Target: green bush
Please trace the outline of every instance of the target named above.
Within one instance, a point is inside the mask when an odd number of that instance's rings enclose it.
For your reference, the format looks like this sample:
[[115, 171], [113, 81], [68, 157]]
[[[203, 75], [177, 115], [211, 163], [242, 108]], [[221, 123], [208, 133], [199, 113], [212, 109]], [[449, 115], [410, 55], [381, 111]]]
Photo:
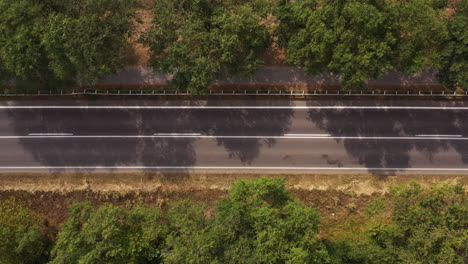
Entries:
[[153, 208], [138, 208], [130, 210], [126, 210], [110, 205], [101, 207], [96, 209], [88, 203], [76, 203], [71, 208], [70, 215], [66, 222], [63, 224], [56, 243], [52, 251], [52, 259], [51, 263], [55, 264], [64, 263], [161, 263], [161, 243], [164, 241], [166, 230], [161, 218], [160, 210]]
[[34, 264], [47, 262], [50, 241], [45, 236], [41, 228], [42, 226], [41, 218], [25, 207], [13, 198], [9, 198], [0, 202], [0, 264], [25, 264], [29, 263]]

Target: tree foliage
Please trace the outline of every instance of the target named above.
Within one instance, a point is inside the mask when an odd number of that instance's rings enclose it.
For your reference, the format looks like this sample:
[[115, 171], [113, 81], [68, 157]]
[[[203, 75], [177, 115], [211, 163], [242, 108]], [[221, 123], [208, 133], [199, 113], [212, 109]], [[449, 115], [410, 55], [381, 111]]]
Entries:
[[[168, 263], [327, 263], [329, 258], [326, 248], [317, 237], [319, 220], [317, 212], [312, 208], [307, 207], [293, 198], [285, 188], [283, 180], [262, 178], [251, 182], [241, 181], [233, 185], [228, 197], [220, 203], [214, 216], [210, 219], [206, 219], [203, 208], [198, 206], [191, 206], [186, 202], [172, 209], [169, 214], [171, 217], [169, 223], [175, 222], [177, 231], [170, 236], [169, 243], [169, 250], [166, 255]], [[180, 212], [186, 212], [181, 217]]]
[[14, 263], [23, 264], [27, 264], [46, 263], [49, 245], [49, 241], [44, 235], [41, 229], [41, 219], [30, 210], [26, 208], [13, 198], [8, 199], [0, 202], [0, 264], [10, 264]]
[[[52, 263], [204, 263], [278, 263], [383, 264], [425, 264], [466, 263], [468, 248], [468, 203], [465, 190], [461, 185], [434, 185], [429, 188], [424, 188], [417, 184], [394, 186], [390, 194], [379, 196], [369, 203], [359, 226], [350, 219], [345, 221], [339, 235], [331, 239], [319, 238], [319, 216], [316, 210], [294, 199], [286, 188], [283, 179], [258, 178], [252, 181], [240, 181], [234, 184], [226, 197], [213, 210], [209, 210], [205, 205], [186, 200], [171, 204], [166, 212], [155, 208], [140, 207], [125, 209], [110, 205], [95, 207], [88, 203], [77, 203], [71, 207], [68, 218], [62, 226], [50, 255]], [[3, 239], [0, 243], [0, 263], [46, 263], [48, 256], [48, 245], [41, 231], [39, 218], [12, 199], [0, 202], [0, 233]]]
[[132, 31], [134, 14], [133, 8], [137, 0], [102, 0], [68, 1], [56, 0], [45, 1], [21, 0], [0, 0], [0, 65], [0, 72], [18, 80], [28, 80], [39, 81], [45, 85], [52, 85], [58, 81], [84, 81], [95, 82], [104, 76], [113, 72], [122, 67], [123, 53], [126, 43], [126, 36]]
[[468, 222], [467, 218], [468, 212], [468, 204], [464, 188], [459, 185], [434, 185], [429, 189], [423, 189], [419, 184], [412, 184], [408, 186], [397, 186], [392, 189], [392, 198], [390, 202], [392, 209], [392, 222], [387, 224], [377, 222], [368, 229], [367, 238], [363, 238], [357, 243], [350, 243], [351, 247], [345, 256], [352, 260], [348, 263], [359, 263], [422, 264], [465, 263], [468, 258]]
[[191, 0], [176, 1], [168, 0], [155, 0], [154, 15], [154, 24], [143, 40], [150, 46], [153, 53], [152, 65], [156, 70], [173, 74], [173, 85], [180, 89], [187, 89], [195, 93], [203, 93], [211, 82], [218, 78], [230, 76], [234, 74], [250, 74], [261, 64], [256, 54], [267, 47], [269, 40], [268, 28], [260, 22], [266, 15], [267, 1], [256, 0], [252, 1]]
[[440, 61], [440, 51], [439, 47], [443, 45], [443, 41], [446, 37], [447, 32], [446, 27], [447, 26], [446, 3], [440, 3], [447, 1], [429, 0], [414, 0], [410, 1], [397, 1], [396, 6], [398, 11], [396, 24], [398, 29], [398, 56], [395, 68], [405, 74], [411, 74], [420, 73], [427, 70], [437, 69]]
[[305, 71], [309, 73], [316, 73], [324, 71], [340, 74], [342, 78], [342, 83], [345, 88], [363, 87], [367, 79], [379, 77], [392, 68], [395, 62], [398, 40], [398, 32], [395, 21], [397, 13], [394, 3], [383, 0], [357, 0], [347, 1], [343, 0], [333, 1], [309, 0], [286, 1], [282, 0], [278, 15], [282, 24], [279, 31], [282, 39], [282, 45], [287, 48], [288, 61], [293, 64], [303, 66]]
[[458, 87], [468, 89], [468, 29], [468, 1], [462, 0], [459, 4], [457, 13], [448, 21], [448, 35], [441, 47], [442, 51], [442, 55], [441, 64], [439, 68], [439, 78], [442, 83], [451, 88]]
[[88, 0], [82, 2], [70, 1], [73, 6], [65, 5], [65, 12], [50, 14], [41, 39], [49, 59], [49, 65], [55, 76], [61, 79], [77, 79], [95, 82], [104, 76], [112, 73], [123, 66], [123, 54], [127, 44], [126, 37], [132, 32], [132, 20], [135, 16], [132, 8], [136, 6], [136, 0]]
[[159, 263], [161, 260], [160, 252], [161, 244], [165, 236], [166, 231], [161, 219], [160, 211], [154, 208], [138, 208], [131, 210], [126, 210], [112, 206], [104, 206], [97, 209], [87, 203], [79, 203], [72, 206], [69, 218], [63, 225], [56, 244], [52, 251], [52, 263], [56, 264], [65, 263]]
[[426, 263], [431, 264], [454, 263], [465, 263], [468, 258], [468, 205], [464, 189], [459, 185], [434, 186], [429, 190], [424, 190], [417, 183], [410, 186], [400, 186], [393, 189], [393, 201], [394, 210], [393, 217], [396, 224], [383, 229], [381, 234], [375, 236], [379, 243], [393, 253], [404, 263]]
[[261, 178], [252, 182], [241, 181], [233, 185], [229, 197], [219, 205], [215, 221], [215, 230], [221, 240], [218, 244], [223, 245], [222, 263], [327, 263], [329, 258], [327, 251], [321, 241], [317, 238], [319, 219], [319, 215], [313, 208], [307, 207], [298, 201], [292, 198], [289, 192], [285, 187], [284, 180]]
[[0, 34], [0, 67], [5, 72], [17, 78], [26, 79], [39, 79], [47, 75], [47, 62], [45, 53], [43, 48], [40, 44], [41, 31], [43, 26], [44, 13], [47, 12], [43, 2], [28, 0], [20, 0], [16, 1], [8, 0], [1, 0], [0, 3]]
[[380, 0], [340, 0], [336, 1], [318, 0], [281, 0], [277, 16], [281, 22], [278, 32], [281, 45], [286, 48], [289, 62], [302, 67], [309, 73], [316, 73], [324, 71], [340, 74], [344, 88], [363, 87], [368, 79], [378, 78], [393, 68], [405, 74], [421, 73], [427, 70], [440, 69], [439, 79], [449, 87], [466, 85], [466, 44], [467, 34], [466, 1], [461, 1], [459, 10], [452, 19], [447, 16], [447, 1], [429, 0], [400, 1]]

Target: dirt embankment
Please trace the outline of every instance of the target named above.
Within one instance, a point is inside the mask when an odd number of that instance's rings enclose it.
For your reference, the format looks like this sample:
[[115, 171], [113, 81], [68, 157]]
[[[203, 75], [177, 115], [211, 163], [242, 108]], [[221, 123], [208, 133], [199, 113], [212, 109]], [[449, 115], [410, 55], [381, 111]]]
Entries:
[[[230, 186], [236, 181], [243, 179], [249, 180], [260, 175], [218, 174], [171, 174], [149, 173], [65, 173], [49, 174], [18, 173], [14, 174], [0, 174], [0, 200], [6, 199], [12, 195], [46, 219], [49, 235], [54, 236], [59, 228], [60, 224], [66, 219], [69, 206], [75, 202], [88, 201], [96, 205], [109, 204], [130, 208], [137, 205], [156, 206], [164, 210], [172, 203], [178, 201], [186, 199], [207, 204], [209, 209], [208, 214], [213, 211], [217, 202], [227, 195]], [[264, 175], [271, 177], [282, 177], [287, 179], [287, 186], [291, 191], [293, 195], [308, 205], [317, 208], [321, 215], [322, 223], [322, 236], [332, 236], [334, 228], [342, 224], [351, 217], [358, 219], [363, 215], [368, 202], [378, 195], [388, 192], [391, 185], [408, 183], [414, 181], [427, 185], [435, 182], [460, 183], [464, 185], [468, 184], [468, 176], [438, 176], [416, 175], [380, 176], [365, 174], [345, 174], [341, 175], [313, 174], [307, 175]]]

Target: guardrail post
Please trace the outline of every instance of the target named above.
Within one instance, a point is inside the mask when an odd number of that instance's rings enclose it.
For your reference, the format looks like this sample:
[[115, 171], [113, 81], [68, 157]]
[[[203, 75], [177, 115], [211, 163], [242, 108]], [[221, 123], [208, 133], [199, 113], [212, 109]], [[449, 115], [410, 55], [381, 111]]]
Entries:
[[257, 91], [256, 89], [256, 95], [260, 94], [259, 93], [258, 89]]
[[386, 91], [384, 89], [384, 95], [386, 95]]
[[454, 91], [454, 95], [456, 95], [456, 91]]
[[432, 89], [430, 92], [431, 96], [433, 93]]
[[305, 90], [302, 90], [302, 95], [305, 95]]
[[293, 95], [293, 90], [291, 90], [291, 95]]
[[325, 94], [328, 95], [328, 91], [327, 89]]
[[247, 91], [245, 89], [244, 92], [245, 96], [247, 93]]
[[418, 94], [421, 95], [421, 91], [418, 91]]
[[120, 90], [118, 90], [118, 95], [120, 95]]
[[270, 90], [268, 90], [268, 96], [270, 94]]
[[373, 91], [372, 89], [372, 95], [376, 94], [375, 93], [374, 89]]

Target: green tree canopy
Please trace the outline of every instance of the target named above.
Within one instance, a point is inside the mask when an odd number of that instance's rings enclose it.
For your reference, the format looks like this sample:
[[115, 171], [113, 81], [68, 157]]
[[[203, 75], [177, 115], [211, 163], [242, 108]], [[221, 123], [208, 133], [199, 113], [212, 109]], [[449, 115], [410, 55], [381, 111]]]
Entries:
[[113, 206], [104, 206], [97, 209], [87, 203], [77, 203], [72, 206], [69, 218], [63, 225], [57, 241], [52, 251], [52, 259], [51, 263], [123, 263], [160, 263], [161, 259], [160, 250], [166, 231], [162, 221], [160, 211], [154, 208], [138, 208], [131, 210], [126, 210]]
[[399, 34], [398, 37], [398, 60], [395, 66], [399, 71], [405, 74], [412, 74], [421, 72], [432, 69], [437, 69], [440, 59], [440, 46], [442, 45], [447, 33], [447, 18], [445, 9], [447, 6], [446, 1], [432, 0], [414, 0], [410, 1], [397, 1], [396, 4], [398, 12], [396, 22]]
[[[441, 79], [445, 84], [460, 85], [466, 81], [466, 63], [466, 7], [465, 0], [454, 19], [448, 19], [446, 12], [447, 1], [431, 0], [398, 1], [384, 0], [340, 0], [336, 1], [318, 0], [282, 0], [278, 9], [278, 17], [281, 22], [278, 32], [281, 45], [286, 48], [289, 62], [295, 65], [302, 66], [307, 73], [326, 71], [341, 75], [343, 88], [364, 87], [366, 80], [380, 77], [389, 70], [395, 69], [407, 75], [441, 68]], [[447, 20], [450, 25], [447, 31]]]
[[71, 1], [63, 7], [65, 12], [52, 13], [48, 17], [48, 22], [41, 37], [41, 43], [44, 47], [49, 60], [49, 66], [56, 77], [62, 80], [76, 79], [94, 82], [99, 81], [102, 77], [123, 67], [124, 51], [128, 44], [126, 38], [132, 31], [134, 14], [133, 8], [137, 5], [135, 0], [88, 0], [80, 2]]
[[49, 74], [45, 52], [40, 42], [41, 32], [44, 25], [44, 14], [47, 13], [45, 5], [42, 1], [24, 0], [12, 1], [14, 0], [0, 0], [0, 68], [3, 69], [3, 74], [20, 79], [42, 79]]
[[44, 85], [52, 85], [57, 81], [73, 81], [80, 80], [95, 82], [105, 75], [113, 72], [122, 67], [123, 51], [127, 44], [126, 37], [132, 31], [134, 14], [133, 8], [136, 4], [136, 0], [93, 0], [77, 1], [69, 0], [65, 1], [55, 0], [48, 1], [22, 0], [0, 0], [0, 65], [0, 72], [19, 81], [24, 80], [40, 81]]
[[[468, 202], [464, 188], [460, 185], [434, 185], [429, 189], [424, 189], [418, 184], [394, 186], [391, 192], [392, 199], [388, 202], [392, 212], [392, 221], [387, 224], [377, 222], [371, 225], [367, 233], [368, 238], [355, 238], [356, 243], [348, 243], [352, 246], [349, 263], [424, 264], [442, 264], [449, 263], [454, 264], [465, 263], [468, 258], [468, 222], [467, 218], [468, 212]], [[372, 218], [365, 221], [372, 221]]]
[[234, 184], [227, 199], [220, 203], [217, 212], [214, 229], [220, 241], [218, 244], [223, 246], [221, 258], [221, 263], [327, 263], [329, 259], [328, 252], [322, 243], [317, 237], [319, 220], [319, 216], [315, 209], [305, 206], [300, 202], [292, 197], [286, 188], [284, 179], [275, 179], [262, 178], [249, 182], [241, 181]]
[[349, 1], [341, 0], [336, 1], [314, 0], [297, 0], [293, 1], [283, 0], [280, 4], [278, 16], [281, 22], [279, 30], [282, 45], [287, 49], [288, 61], [295, 65], [302, 66], [307, 73], [317, 73], [321, 71], [326, 71], [342, 75], [342, 85], [346, 88], [363, 87], [367, 79], [379, 77], [389, 70], [394, 68], [398, 45], [398, 31], [396, 23], [397, 11], [396, 4], [390, 1], [382, 0], [353, 0]]
[[23, 264], [31, 264], [46, 263], [48, 255], [48, 250], [50, 241], [45, 237], [41, 229], [41, 218], [15, 200], [14, 197], [0, 202], [0, 264], [10, 264], [14, 263]]
[[169, 230], [163, 254], [165, 263], [183, 264], [184, 263], [217, 263], [218, 245], [214, 234], [211, 229], [211, 222], [206, 215], [206, 206], [186, 200], [172, 205], [168, 211], [167, 216], [167, 221]]
[[179, 89], [187, 89], [195, 93], [201, 93], [205, 92], [209, 84], [217, 78], [229, 76], [236, 74], [250, 74], [261, 64], [256, 54], [267, 47], [269, 42], [269, 36], [267, 28], [261, 21], [267, 14], [267, 1], [255, 0], [256, 1], [192, 0], [175, 1], [171, 0], [155, 0], [154, 13], [154, 25], [147, 33], [144, 42], [150, 45], [153, 55], [152, 65], [156, 70], [173, 74], [173, 85]]
[[410, 186], [398, 186], [392, 190], [394, 211], [393, 215], [396, 225], [384, 229], [376, 238], [383, 247], [387, 248], [393, 253], [404, 263], [424, 263], [433, 264], [454, 263], [465, 263], [468, 258], [468, 201], [463, 187], [459, 185], [434, 186], [428, 190], [424, 190], [417, 183]]
[[312, 208], [307, 207], [291, 197], [284, 184], [284, 180], [262, 178], [249, 182], [241, 181], [233, 185], [227, 198], [220, 203], [213, 217], [207, 219], [203, 207], [197, 206], [184, 202], [172, 208], [169, 213], [169, 222], [173, 230], [168, 239], [168, 248], [165, 255], [167, 263], [326, 263], [330, 260], [327, 251], [321, 241], [317, 238], [319, 219], [317, 212]]
[[468, 89], [468, 12], [468, 1], [462, 0], [459, 4], [457, 12], [449, 21], [448, 26], [448, 36], [441, 46], [442, 50], [442, 57], [439, 70], [439, 79], [442, 83], [451, 88], [458, 87]]

